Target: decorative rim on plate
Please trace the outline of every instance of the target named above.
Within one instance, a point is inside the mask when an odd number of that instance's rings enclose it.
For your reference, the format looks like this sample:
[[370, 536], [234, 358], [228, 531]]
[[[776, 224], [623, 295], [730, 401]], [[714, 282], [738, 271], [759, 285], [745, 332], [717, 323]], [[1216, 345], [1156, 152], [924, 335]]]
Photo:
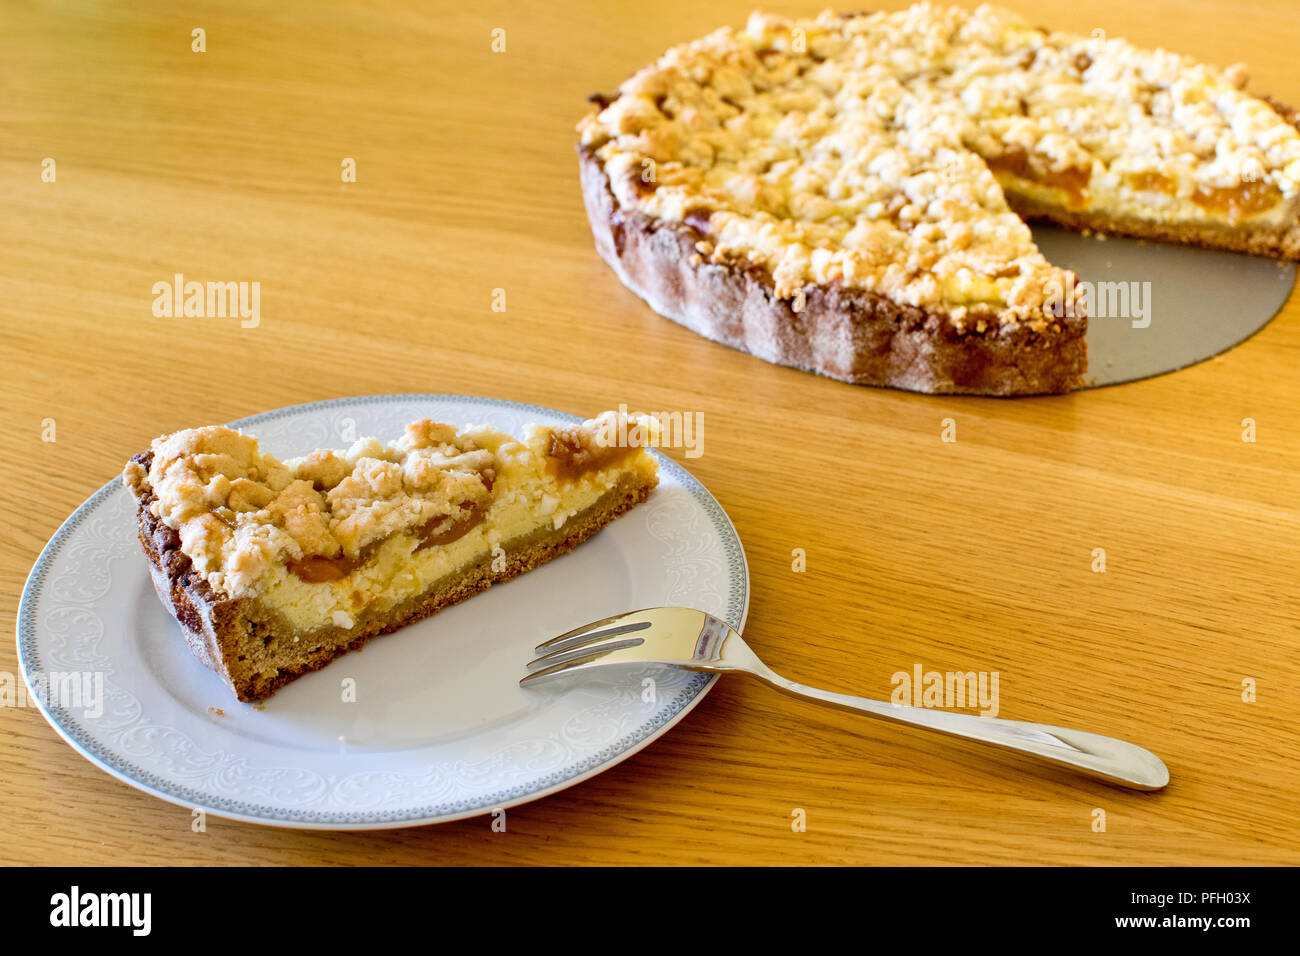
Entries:
[[[469, 801], [453, 801], [400, 811], [346, 812], [299, 811], [223, 797], [165, 779], [132, 762], [129, 758], [101, 745], [82, 723], [82, 716], [44, 699], [32, 690], [31, 674], [44, 674], [37, 621], [43, 603], [60, 600], [47, 594], [49, 571], [79, 528], [98, 517], [97, 512], [115, 496], [128, 494], [117, 478], [93, 493], [59, 528], [41, 552], [23, 588], [17, 619], [17, 642], [21, 669], [30, 693], [48, 722], [71, 746], [98, 767], [138, 789], [179, 805], [207, 810], [219, 816], [256, 823], [334, 829], [382, 828], [450, 821], [525, 802], [562, 790], [636, 753], [674, 725], [699, 702], [718, 675], [694, 673], [670, 702], [650, 719], [591, 756], [523, 783]], [[730, 580], [723, 617], [737, 629], [743, 628], [748, 608], [748, 566], [739, 538], [723, 508], [691, 473], [656, 449], [652, 449], [662, 473], [687, 490], [706, 515], [723, 547]], [[336, 408], [405, 403], [462, 403], [481, 407], [531, 412], [576, 423], [582, 417], [540, 406], [501, 399], [448, 394], [404, 393], [331, 399], [285, 407], [232, 421], [229, 427], [248, 428], [307, 412]]]

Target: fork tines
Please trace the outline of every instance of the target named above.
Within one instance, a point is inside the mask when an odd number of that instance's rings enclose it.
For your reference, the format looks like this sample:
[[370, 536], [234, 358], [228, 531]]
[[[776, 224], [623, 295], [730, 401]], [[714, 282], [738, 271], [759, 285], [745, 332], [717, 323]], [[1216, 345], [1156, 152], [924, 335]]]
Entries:
[[652, 622], [648, 621], [631, 622], [608, 627], [603, 626], [622, 619], [629, 615], [621, 615], [613, 618], [607, 618], [568, 632], [536, 646], [535, 651], [539, 656], [595, 642], [610, 637], [646, 629], [652, 626]]

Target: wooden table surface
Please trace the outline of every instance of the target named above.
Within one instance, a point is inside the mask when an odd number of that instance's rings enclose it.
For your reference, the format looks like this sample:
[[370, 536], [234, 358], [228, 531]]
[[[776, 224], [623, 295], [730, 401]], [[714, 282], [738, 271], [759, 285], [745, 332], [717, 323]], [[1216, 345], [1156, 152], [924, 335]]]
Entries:
[[[596, 256], [579, 197], [573, 127], [591, 91], [606, 91], [669, 46], [746, 17], [750, 2], [610, 4], [589, 0], [545, 4], [361, 3], [353, 4], [82, 3], [6, 5], [0, 15], [0, 293], [3, 424], [0, 434], [0, 671], [18, 673], [12, 630], [20, 589], [40, 549], [66, 516], [156, 434], [316, 399], [386, 392], [456, 392], [502, 397], [590, 414], [611, 406], [704, 413], [704, 456], [685, 462], [728, 510], [745, 544], [753, 583], [747, 639], [775, 670], [830, 688], [886, 698], [900, 669], [998, 671], [1001, 715], [1091, 729], [1143, 743], [1165, 758], [1174, 779], [1162, 794], [1131, 794], [941, 739], [798, 702], [739, 679], [726, 679], [664, 739], [599, 777], [509, 813], [507, 833], [493, 833], [486, 817], [441, 826], [368, 833], [295, 832], [209, 819], [206, 834], [191, 833], [191, 815], [102, 774], [60, 740], [35, 709], [0, 708], [0, 861], [27, 863], [812, 863], [1231, 864], [1300, 862], [1299, 631], [1300, 307], [1295, 300], [1261, 333], [1221, 357], [1170, 376], [1067, 396], [1022, 400], [934, 397], [855, 387], [772, 365], [708, 342], [649, 311]], [[1299, 29], [1287, 3], [1011, 1], [1040, 23], [1180, 50], [1220, 64], [1247, 60], [1254, 89], [1300, 103]], [[262, 283], [261, 322], [154, 318], [152, 285], [174, 275]], [[819, 5], [777, 4], [776, 12], [814, 14]], [[493, 289], [507, 290], [507, 313], [492, 312]], [[344, 158], [356, 160], [356, 183], [340, 182]], [[206, 30], [206, 53], [191, 51], [193, 28]], [[491, 52], [492, 29], [505, 29], [506, 52]], [[955, 420], [958, 441], [941, 441], [943, 419]], [[56, 182], [41, 182], [44, 158], [55, 159]], [[1256, 422], [1257, 442], [1242, 441], [1244, 418]], [[807, 832], [792, 830], [795, 808], [806, 811]], [[1106, 573], [1092, 571], [1096, 548], [1106, 550]], [[806, 571], [791, 569], [795, 548], [807, 552]]]

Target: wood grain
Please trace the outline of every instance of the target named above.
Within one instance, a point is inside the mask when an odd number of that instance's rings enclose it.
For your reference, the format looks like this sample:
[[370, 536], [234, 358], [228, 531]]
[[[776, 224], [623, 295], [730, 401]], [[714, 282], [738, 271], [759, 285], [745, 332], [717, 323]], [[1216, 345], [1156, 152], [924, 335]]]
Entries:
[[[1171, 376], [1072, 396], [1027, 400], [952, 399], [857, 388], [766, 364], [705, 341], [648, 311], [596, 257], [579, 200], [572, 129], [585, 101], [671, 45], [746, 16], [749, 3], [321, 4], [275, 4], [6, 5], [0, 16], [0, 201], [0, 369], [5, 427], [0, 432], [0, 670], [17, 673], [12, 626], [22, 584], [41, 547], [65, 517], [155, 434], [305, 401], [377, 392], [440, 391], [492, 395], [590, 413], [615, 405], [704, 412], [705, 455], [686, 463], [728, 509], [746, 545], [754, 585], [747, 639], [775, 670], [831, 688], [887, 697], [895, 670], [998, 670], [1002, 716], [1076, 726], [1137, 740], [1165, 757], [1174, 781], [1161, 795], [1128, 794], [917, 733], [821, 709], [728, 679], [666, 738], [597, 779], [510, 813], [507, 833], [492, 833], [487, 820], [364, 835], [283, 831], [210, 819], [206, 834], [191, 833], [189, 812], [138, 793], [89, 766], [30, 709], [0, 709], [0, 861], [26, 863], [892, 863], [1223, 864], [1300, 862], [1300, 654], [1297, 368], [1300, 364], [1300, 309], [1294, 299], [1271, 325], [1229, 354]], [[1094, 28], [1220, 62], [1249, 61], [1255, 89], [1300, 103], [1294, 60], [1300, 29], [1285, 2], [1015, 2], [1040, 22], [1089, 34]], [[152, 317], [152, 284], [179, 272], [194, 278], [261, 281], [262, 323]], [[344, 157], [357, 159], [357, 183], [339, 182]], [[42, 158], [57, 160], [57, 183], [41, 183]], [[191, 53], [192, 28], [206, 29], [207, 53]], [[940, 441], [941, 420], [957, 421], [958, 442]], [[489, 50], [494, 27], [506, 29], [506, 53]], [[1107, 573], [1091, 571], [1093, 548], [1106, 549]], [[793, 809], [807, 811], [807, 833], [791, 832]], [[1244, 678], [1258, 681], [1258, 701], [1241, 701]], [[1240, 440], [1245, 417], [1257, 422], [1258, 442]], [[508, 291], [505, 315], [490, 310], [496, 288]], [[1093, 808], [1107, 811], [1107, 832], [1092, 832]], [[807, 571], [792, 572], [792, 549], [806, 549]], [[815, 5], [777, 4], [777, 12], [814, 13]], [[46, 418], [56, 420], [57, 441], [40, 440]]]

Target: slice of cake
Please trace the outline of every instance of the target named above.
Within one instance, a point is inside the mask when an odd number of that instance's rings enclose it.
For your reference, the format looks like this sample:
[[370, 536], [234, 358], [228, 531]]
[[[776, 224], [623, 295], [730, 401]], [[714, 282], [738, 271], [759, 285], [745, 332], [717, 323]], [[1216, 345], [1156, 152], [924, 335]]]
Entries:
[[1143, 49], [1100, 32], [1085, 36], [1037, 28], [1015, 13], [986, 5], [973, 10], [919, 3], [902, 11], [795, 19], [755, 13], [743, 29], [725, 28], [670, 50], [597, 103], [578, 126], [583, 191], [598, 250], [626, 284], [659, 312], [708, 337], [764, 358], [857, 383], [948, 393], [1019, 394], [1066, 391], [1083, 383], [1087, 360], [1084, 304], [1065, 299], [1079, 284], [1040, 254], [1023, 219], [1040, 216], [1071, 227], [1300, 259], [1300, 134], [1293, 111], [1247, 91], [1244, 67], [1216, 68], [1167, 51]]
[[240, 700], [255, 701], [376, 636], [411, 623], [566, 552], [645, 499], [657, 483], [656, 462], [643, 446], [654, 443], [656, 420], [607, 414], [570, 427], [528, 426], [522, 441], [486, 425], [464, 429], [423, 419], [406, 426], [404, 437], [390, 444], [364, 438], [345, 451], [321, 450], [285, 462], [260, 452], [257, 439], [221, 425], [189, 429], [161, 437], [124, 467], [123, 481], [138, 499], [139, 534], [159, 597], [180, 623], [193, 653], [226, 680]]

